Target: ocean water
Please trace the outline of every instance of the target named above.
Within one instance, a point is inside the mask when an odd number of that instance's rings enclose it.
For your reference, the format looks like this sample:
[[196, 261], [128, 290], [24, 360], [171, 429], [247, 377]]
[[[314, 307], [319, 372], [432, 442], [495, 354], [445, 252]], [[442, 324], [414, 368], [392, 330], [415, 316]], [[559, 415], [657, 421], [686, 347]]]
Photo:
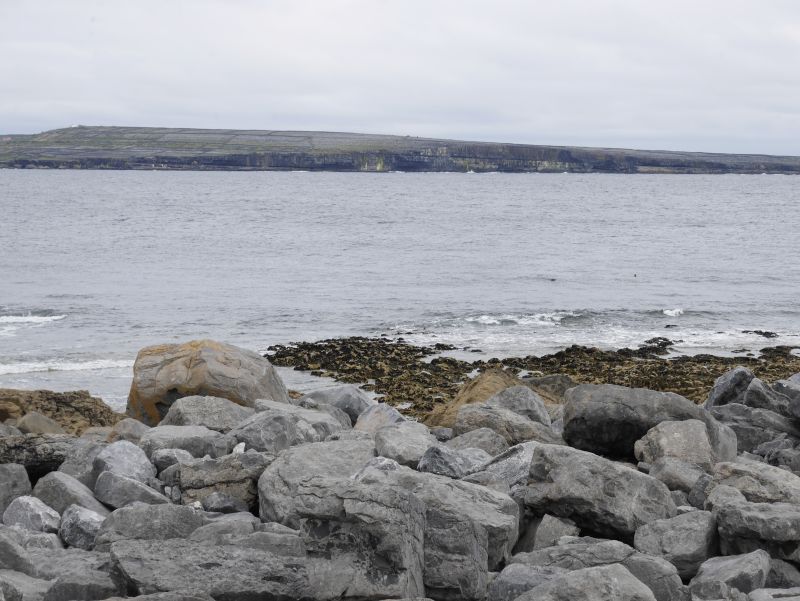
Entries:
[[[635, 346], [656, 335], [677, 340], [677, 353], [738, 354], [777, 344], [800, 344], [800, 178], [789, 176], [576, 175], [572, 174], [423, 174], [41, 171], [0, 170], [0, 387], [87, 389], [116, 407], [124, 405], [137, 349], [150, 344], [211, 337], [261, 351], [271, 344], [349, 335], [392, 335], [420, 344], [444, 342], [483, 351], [468, 357], [544, 354], [575, 343], [611, 348]], [[290, 387], [314, 387], [314, 381], [285, 371]], [[767, 330], [779, 335], [769, 339], [746, 330]]]

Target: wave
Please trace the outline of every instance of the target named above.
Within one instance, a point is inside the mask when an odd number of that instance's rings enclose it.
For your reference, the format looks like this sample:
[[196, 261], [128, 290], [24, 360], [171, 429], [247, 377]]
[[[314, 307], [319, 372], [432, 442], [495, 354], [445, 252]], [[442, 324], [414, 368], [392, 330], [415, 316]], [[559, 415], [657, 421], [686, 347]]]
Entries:
[[684, 310], [681, 308], [675, 308], [673, 309], [665, 309], [661, 312], [665, 315], [671, 317], [677, 317], [684, 314]]
[[556, 312], [529, 314], [514, 314], [492, 315], [486, 314], [466, 317], [462, 320], [468, 323], [475, 323], [483, 325], [527, 325], [558, 326], [564, 319], [581, 317], [583, 314], [570, 311], [554, 311]]
[[99, 359], [81, 362], [59, 361], [29, 362], [24, 362], [5, 364], [0, 364], [0, 375], [18, 374], [42, 372], [75, 371], [96, 370], [133, 367], [133, 361], [127, 360], [115, 360]]
[[60, 320], [66, 318], [68, 315], [43, 315], [27, 314], [25, 315], [6, 315], [0, 316], [0, 324], [41, 324]]

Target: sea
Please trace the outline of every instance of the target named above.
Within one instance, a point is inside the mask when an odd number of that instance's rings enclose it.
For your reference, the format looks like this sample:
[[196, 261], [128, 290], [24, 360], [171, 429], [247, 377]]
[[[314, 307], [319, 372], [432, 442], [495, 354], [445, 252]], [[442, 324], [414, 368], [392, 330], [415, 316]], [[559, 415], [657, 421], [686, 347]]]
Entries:
[[[635, 346], [660, 335], [675, 341], [674, 354], [747, 355], [769, 345], [800, 345], [800, 177], [779, 175], [627, 175], [591, 174], [223, 172], [0, 170], [0, 387], [61, 390], [87, 389], [118, 410], [124, 406], [138, 349], [153, 344], [211, 337], [261, 352], [271, 345], [355, 335], [400, 337], [415, 344], [448, 343], [469, 359], [551, 353], [576, 343], [610, 349]], [[288, 385], [303, 390], [324, 384], [310, 376], [284, 369]]]

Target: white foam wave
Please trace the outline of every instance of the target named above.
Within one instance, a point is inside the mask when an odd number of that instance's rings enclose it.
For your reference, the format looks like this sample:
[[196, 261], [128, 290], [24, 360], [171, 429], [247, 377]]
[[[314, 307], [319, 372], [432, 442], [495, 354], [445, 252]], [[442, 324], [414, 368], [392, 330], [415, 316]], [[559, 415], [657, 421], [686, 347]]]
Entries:
[[110, 360], [100, 359], [81, 362], [56, 361], [36, 362], [24, 362], [5, 364], [0, 364], [0, 375], [32, 373], [39, 372], [76, 371], [109, 369], [114, 368], [124, 368], [133, 366], [133, 361], [127, 360]]
[[681, 308], [674, 308], [672, 309], [665, 309], [661, 312], [665, 315], [671, 317], [677, 317], [683, 314], [684, 310]]
[[8, 315], [0, 316], [0, 324], [41, 324], [60, 320], [66, 318], [66, 315], [51, 315], [45, 316], [28, 314], [26, 315]]
[[463, 320], [469, 323], [475, 323], [483, 325], [530, 325], [553, 326], [560, 324], [562, 320], [568, 317], [580, 317], [581, 314], [568, 311], [559, 311], [548, 313], [526, 314], [483, 315], [467, 317]]

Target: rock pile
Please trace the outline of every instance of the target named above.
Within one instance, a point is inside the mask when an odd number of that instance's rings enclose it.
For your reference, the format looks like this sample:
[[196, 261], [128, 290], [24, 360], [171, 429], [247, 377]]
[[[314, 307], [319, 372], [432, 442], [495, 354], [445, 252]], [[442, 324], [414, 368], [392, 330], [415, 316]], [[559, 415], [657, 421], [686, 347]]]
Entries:
[[[800, 472], [796, 472], [800, 440], [792, 430], [776, 430], [775, 423], [800, 424], [800, 377], [768, 385], [739, 369], [721, 377], [704, 408], [674, 394], [610, 385], [580, 385], [566, 391], [564, 407], [555, 407], [527, 387], [509, 386], [455, 408], [451, 426], [425, 426], [347, 386], [290, 399], [275, 373], [256, 399], [245, 394], [271, 371], [266, 359], [214, 342], [211, 349], [225, 348], [224, 369], [238, 372], [226, 393], [212, 361], [189, 375], [196, 363], [164, 362], [182, 383], [149, 388], [148, 425], [126, 418], [104, 436], [8, 431], [0, 439], [0, 599], [47, 600], [140, 598], [166, 600], [334, 600], [429, 599], [447, 601], [518, 600], [757, 601], [800, 598]], [[141, 388], [130, 396], [130, 413], [139, 414], [144, 396]], [[135, 368], [153, 375], [152, 359]], [[137, 387], [153, 378], [137, 371]]]

